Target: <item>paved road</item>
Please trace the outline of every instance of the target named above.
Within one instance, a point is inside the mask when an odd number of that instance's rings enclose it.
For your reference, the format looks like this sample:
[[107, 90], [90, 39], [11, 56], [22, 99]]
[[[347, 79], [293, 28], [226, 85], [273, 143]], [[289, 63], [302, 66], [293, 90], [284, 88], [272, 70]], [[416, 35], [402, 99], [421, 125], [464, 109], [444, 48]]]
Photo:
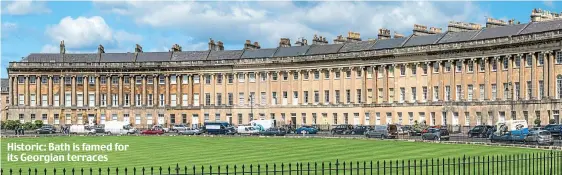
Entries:
[[[450, 141], [454, 141], [477, 142], [491, 142], [486, 138], [470, 138], [467, 136], [463, 134], [452, 134], [450, 137]], [[333, 135], [328, 132], [320, 132], [317, 134], [306, 135], [306, 136], [313, 137], [334, 137], [332, 136], [338, 137], [355, 138], [359, 138], [366, 137], [363, 135]], [[27, 132], [26, 132], [25, 136], [40, 136], [38, 137], [45, 136], [65, 136], [65, 134], [58, 133], [52, 134], [37, 134], [32, 132], [34, 131], [29, 131]], [[420, 136], [399, 135], [398, 139], [415, 140], [421, 140], [421, 136]], [[6, 131], [2, 130], [0, 133], [3, 136], [15, 136], [15, 132], [12, 130]], [[562, 146], [562, 140], [555, 140], [555, 144], [554, 145], [558, 146]], [[286, 134], [289, 136], [295, 136], [300, 135], [302, 134]], [[176, 133], [166, 133], [163, 135], [176, 135]], [[103, 134], [99, 134], [97, 135], [101, 135]]]

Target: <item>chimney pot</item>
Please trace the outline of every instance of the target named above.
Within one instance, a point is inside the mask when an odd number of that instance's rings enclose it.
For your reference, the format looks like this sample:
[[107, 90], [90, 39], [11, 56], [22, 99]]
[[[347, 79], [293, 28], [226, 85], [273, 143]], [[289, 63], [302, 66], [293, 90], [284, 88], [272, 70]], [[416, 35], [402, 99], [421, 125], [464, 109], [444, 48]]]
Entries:
[[63, 39], [60, 43], [60, 54], [65, 54], [66, 51], [64, 41]]
[[139, 53], [143, 52], [142, 47], [138, 44], [136, 44], [135, 53]]
[[105, 53], [104, 48], [101, 44], [98, 46], [98, 52], [99, 54], [104, 53]]

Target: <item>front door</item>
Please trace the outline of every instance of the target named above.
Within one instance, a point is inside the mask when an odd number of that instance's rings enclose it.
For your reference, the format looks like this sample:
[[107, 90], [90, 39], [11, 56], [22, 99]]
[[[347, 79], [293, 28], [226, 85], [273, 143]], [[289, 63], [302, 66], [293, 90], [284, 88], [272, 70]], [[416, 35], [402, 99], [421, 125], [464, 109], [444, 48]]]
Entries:
[[94, 119], [95, 121], [95, 114], [88, 114], [88, 124], [90, 125], [94, 125], [95, 123]]
[[199, 122], [198, 115], [193, 115], [192, 120], [191, 124], [192, 122], [192, 128], [199, 128]]
[[296, 117], [291, 117], [291, 125], [296, 128], [296, 119], [297, 121]]
[[228, 116], [228, 120], [229, 124], [233, 125], [232, 124], [232, 116]]
[[130, 124], [130, 117], [127, 115], [123, 117], [125, 118], [123, 119], [124, 121], [125, 122]]

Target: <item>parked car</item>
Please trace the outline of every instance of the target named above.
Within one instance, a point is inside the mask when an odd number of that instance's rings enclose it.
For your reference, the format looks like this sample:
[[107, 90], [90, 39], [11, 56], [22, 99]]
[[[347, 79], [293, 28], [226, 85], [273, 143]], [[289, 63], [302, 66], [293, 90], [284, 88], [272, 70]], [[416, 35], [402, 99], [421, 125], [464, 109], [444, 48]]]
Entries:
[[179, 133], [180, 131], [184, 131], [188, 129], [188, 127], [184, 124], [174, 124], [170, 130], [170, 132], [174, 132]]
[[356, 135], [363, 135], [368, 131], [370, 130], [369, 127], [370, 126], [357, 126], [353, 128], [349, 134]]
[[342, 125], [336, 125], [332, 130], [331, 128], [331, 132], [333, 135], [338, 134], [350, 134], [352, 132], [353, 128], [353, 126], [352, 125], [344, 124]]
[[153, 129], [157, 130], [161, 130], [166, 133], [170, 132], [169, 131], [169, 128], [165, 128], [164, 126], [160, 125], [155, 125], [154, 124]]
[[319, 131], [317, 129], [311, 126], [302, 126], [294, 131], [296, 132], [294, 133], [299, 134], [303, 134], [301, 133], [306, 132], [308, 134], [315, 134]]
[[469, 130], [468, 135], [469, 137], [473, 137], [486, 138], [488, 137], [488, 130], [493, 128], [493, 126], [485, 125], [478, 125]]
[[200, 135], [201, 133], [202, 132], [198, 129], [186, 128], [183, 130], [178, 132], [179, 135]]
[[552, 145], [554, 144], [553, 139], [550, 132], [546, 130], [535, 130], [535, 131], [528, 132], [530, 133], [525, 137], [524, 142], [525, 144], [529, 144], [533, 143], [537, 145]]
[[364, 133], [367, 138], [379, 138], [383, 139], [392, 138], [396, 138], [398, 134], [398, 133], [396, 125], [388, 125], [390, 126], [382, 125], [375, 125], [374, 128]]
[[428, 132], [422, 135], [422, 140], [449, 140], [449, 133], [447, 129], [431, 128], [427, 130], [429, 131]]
[[38, 134], [52, 134], [56, 132], [56, 130], [54, 126], [50, 125], [48, 125], [44, 124], [41, 128], [36, 129], [35, 132]]
[[257, 135], [259, 134], [259, 130], [258, 130], [252, 126], [238, 126], [237, 131], [238, 134], [240, 135], [244, 134], [251, 135]]
[[86, 125], [71, 125], [69, 131], [70, 134], [85, 134], [90, 135], [95, 134], [95, 130], [93, 129], [92, 129]]
[[284, 129], [280, 128], [270, 128], [268, 129], [260, 132], [260, 135], [267, 136], [284, 136], [286, 135], [286, 131]]
[[553, 138], [558, 139], [562, 139], [562, 125], [556, 124], [550, 124], [546, 126], [545, 125], [544, 130], [545, 130], [549, 131], [551, 134]]
[[160, 129], [149, 129], [147, 130], [143, 130], [141, 133], [141, 134], [146, 135], [160, 135], [164, 134], [164, 131]]
[[105, 125], [97, 125], [93, 126], [94, 133], [106, 133], [105, 130]]

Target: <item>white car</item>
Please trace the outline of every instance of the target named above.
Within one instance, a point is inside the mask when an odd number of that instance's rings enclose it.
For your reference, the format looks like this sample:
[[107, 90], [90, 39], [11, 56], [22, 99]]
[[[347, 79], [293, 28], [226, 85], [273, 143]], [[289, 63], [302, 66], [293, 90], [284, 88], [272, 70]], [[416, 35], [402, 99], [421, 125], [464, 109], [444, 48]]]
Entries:
[[90, 126], [84, 125], [71, 125], [69, 129], [69, 133], [72, 134], [79, 134], [94, 135], [96, 134], [96, 130], [89, 127]]
[[167, 133], [171, 130], [169, 128], [165, 128], [161, 125], [155, 125], [154, 124], [153, 129], [157, 129], [162, 130], [166, 133]]

